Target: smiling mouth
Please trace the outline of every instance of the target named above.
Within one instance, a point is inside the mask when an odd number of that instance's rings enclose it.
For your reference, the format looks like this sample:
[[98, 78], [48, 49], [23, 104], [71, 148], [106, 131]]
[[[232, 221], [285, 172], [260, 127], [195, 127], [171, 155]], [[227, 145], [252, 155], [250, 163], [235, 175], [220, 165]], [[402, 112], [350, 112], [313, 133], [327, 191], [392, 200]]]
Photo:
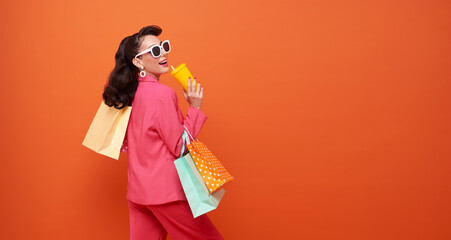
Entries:
[[167, 60], [165, 60], [163, 61], [158, 64], [163, 65], [167, 64]]

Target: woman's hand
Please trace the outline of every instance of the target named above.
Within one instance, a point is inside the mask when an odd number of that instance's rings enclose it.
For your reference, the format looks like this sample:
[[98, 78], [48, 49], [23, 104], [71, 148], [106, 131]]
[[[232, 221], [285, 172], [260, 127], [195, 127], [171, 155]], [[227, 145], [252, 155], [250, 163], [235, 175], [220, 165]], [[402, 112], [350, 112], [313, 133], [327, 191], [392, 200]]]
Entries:
[[[191, 78], [188, 79], [187, 88], [187, 93], [184, 89], [183, 94], [189, 105], [198, 109], [200, 109], [202, 104], [203, 96], [203, 89], [200, 83], [196, 83], [196, 79], [194, 78], [191, 85]], [[197, 89], [196, 86], [196, 85], [197, 85]]]

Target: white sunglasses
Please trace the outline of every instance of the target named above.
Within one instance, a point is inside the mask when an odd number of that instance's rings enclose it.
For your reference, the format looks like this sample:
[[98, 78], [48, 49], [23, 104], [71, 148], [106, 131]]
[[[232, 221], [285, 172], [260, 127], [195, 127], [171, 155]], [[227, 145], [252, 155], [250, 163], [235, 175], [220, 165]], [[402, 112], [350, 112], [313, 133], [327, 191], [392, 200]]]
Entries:
[[161, 56], [163, 50], [167, 53], [169, 53], [171, 49], [170, 43], [169, 40], [166, 40], [162, 42], [161, 45], [153, 45], [151, 46], [147, 49], [137, 54], [135, 57], [136, 58], [140, 56], [149, 52], [151, 53], [154, 58], [157, 58]]

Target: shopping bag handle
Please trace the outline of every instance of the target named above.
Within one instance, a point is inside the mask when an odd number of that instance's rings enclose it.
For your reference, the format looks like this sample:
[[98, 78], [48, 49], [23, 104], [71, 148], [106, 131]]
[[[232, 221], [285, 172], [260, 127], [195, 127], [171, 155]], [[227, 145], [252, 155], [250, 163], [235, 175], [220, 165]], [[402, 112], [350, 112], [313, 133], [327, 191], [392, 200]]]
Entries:
[[182, 139], [183, 143], [181, 150], [180, 157], [182, 157], [184, 152], [185, 152], [185, 142], [186, 140], [187, 144], [190, 144], [190, 140], [189, 139], [186, 131], [184, 131], [182, 135]]
[[[188, 133], [192, 140], [193, 142], [195, 140], [190, 133], [185, 125], [183, 125], [187, 133]], [[189, 145], [189, 142], [188, 143]]]

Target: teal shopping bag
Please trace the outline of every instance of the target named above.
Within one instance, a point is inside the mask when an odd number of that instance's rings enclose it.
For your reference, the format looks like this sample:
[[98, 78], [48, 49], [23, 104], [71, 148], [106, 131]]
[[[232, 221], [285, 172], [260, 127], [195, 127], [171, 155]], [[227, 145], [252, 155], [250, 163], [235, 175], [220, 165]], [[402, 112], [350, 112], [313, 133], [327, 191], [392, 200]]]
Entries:
[[189, 153], [183, 156], [182, 156], [185, 150], [185, 142], [189, 145], [189, 139], [185, 130], [182, 136], [183, 141], [183, 145], [181, 151], [181, 157], [174, 161], [177, 171], [189, 205], [194, 217], [195, 218], [208, 212], [216, 209], [225, 193], [224, 188], [218, 191], [211, 194], [208, 190], [199, 172], [195, 166], [192, 158]]

